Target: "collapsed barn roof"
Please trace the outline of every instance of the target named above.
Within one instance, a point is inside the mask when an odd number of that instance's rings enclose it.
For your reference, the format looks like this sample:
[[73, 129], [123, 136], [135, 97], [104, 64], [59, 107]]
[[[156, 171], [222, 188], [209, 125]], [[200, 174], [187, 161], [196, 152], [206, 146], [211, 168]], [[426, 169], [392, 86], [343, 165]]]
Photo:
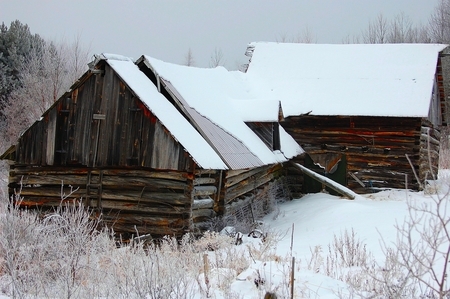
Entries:
[[[182, 66], [164, 62], [145, 55], [138, 62], [144, 61], [158, 76], [161, 81], [169, 88], [194, 119], [200, 130], [204, 132], [204, 136], [216, 150], [230, 168], [246, 168], [284, 162], [290, 158], [303, 152], [300, 146], [280, 127], [281, 150], [272, 150], [246, 125], [245, 121], [278, 122], [279, 101], [266, 101], [267, 106], [263, 105], [249, 94], [243, 81], [222, 67], [211, 69]], [[253, 118], [249, 117], [249, 105], [257, 103], [261, 109], [253, 109]]]

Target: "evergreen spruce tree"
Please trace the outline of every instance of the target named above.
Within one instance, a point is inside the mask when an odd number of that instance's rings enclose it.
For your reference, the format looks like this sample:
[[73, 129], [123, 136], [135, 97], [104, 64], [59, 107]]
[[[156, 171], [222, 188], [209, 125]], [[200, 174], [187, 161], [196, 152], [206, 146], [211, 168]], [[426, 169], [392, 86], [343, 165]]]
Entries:
[[[40, 50], [45, 43], [45, 41], [37, 34], [31, 34], [29, 27], [17, 20], [12, 22], [9, 29], [3, 22], [0, 27], [0, 108], [2, 112], [9, 101], [11, 93], [22, 86], [20, 69], [21, 70], [28, 59], [32, 50]], [[4, 117], [3, 113], [0, 113], [0, 122]]]

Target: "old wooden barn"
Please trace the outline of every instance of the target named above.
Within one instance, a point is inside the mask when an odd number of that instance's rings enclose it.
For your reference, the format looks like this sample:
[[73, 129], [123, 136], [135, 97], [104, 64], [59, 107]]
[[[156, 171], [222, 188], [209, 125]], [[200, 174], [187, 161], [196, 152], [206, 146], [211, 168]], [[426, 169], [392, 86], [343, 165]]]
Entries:
[[42, 117], [20, 136], [16, 144], [2, 156], [11, 160], [9, 189], [11, 194], [21, 188], [24, 206], [44, 209], [61, 204], [61, 184], [68, 191], [69, 185], [76, 190], [67, 200], [77, 198], [96, 211], [106, 225], [113, 227], [116, 232], [124, 234], [180, 235], [187, 232], [200, 231], [209, 227], [208, 221], [217, 216], [241, 213], [251, 217], [251, 203], [258, 200], [272, 182], [284, 173], [283, 163], [294, 156], [302, 153], [300, 146], [278, 125], [279, 101], [272, 102], [270, 117], [262, 116], [246, 122], [244, 115], [234, 108], [232, 98], [239, 99], [239, 95], [229, 95], [239, 91], [238, 80], [224, 69], [200, 69], [171, 65], [143, 56], [136, 64], [128, 58], [116, 55], [100, 55], [91, 63], [90, 68]]
[[[437, 174], [440, 136], [440, 126], [448, 124], [444, 117], [446, 108], [444, 95], [441, 56], [445, 45], [425, 44], [330, 45], [310, 44], [251, 43], [246, 54], [251, 57], [247, 72], [247, 79], [255, 88], [256, 95], [262, 99], [276, 99], [281, 101], [285, 118], [281, 124], [308, 153], [293, 160], [316, 170], [359, 192], [389, 187], [420, 189], [421, 183]], [[292, 179], [299, 187], [304, 182], [301, 174], [292, 169]], [[318, 190], [322, 188], [305, 179], [304, 192]]]

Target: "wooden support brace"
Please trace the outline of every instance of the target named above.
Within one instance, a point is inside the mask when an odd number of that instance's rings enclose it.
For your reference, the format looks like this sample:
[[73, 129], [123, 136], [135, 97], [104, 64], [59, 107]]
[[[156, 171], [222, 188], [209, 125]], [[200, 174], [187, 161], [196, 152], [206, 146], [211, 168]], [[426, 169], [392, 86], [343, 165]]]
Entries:
[[337, 192], [342, 195], [350, 199], [355, 199], [356, 196], [357, 198], [357, 194], [345, 187], [336, 182], [309, 169], [297, 163], [292, 163], [295, 167], [299, 168], [303, 173], [318, 181]]

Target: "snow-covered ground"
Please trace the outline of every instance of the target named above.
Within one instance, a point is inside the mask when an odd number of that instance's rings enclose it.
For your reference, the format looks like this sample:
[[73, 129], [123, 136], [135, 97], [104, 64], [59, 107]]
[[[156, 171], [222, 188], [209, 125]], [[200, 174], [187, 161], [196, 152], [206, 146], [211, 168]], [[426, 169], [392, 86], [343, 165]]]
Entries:
[[[248, 269], [242, 272], [231, 285], [231, 290], [240, 295], [238, 298], [261, 298], [266, 291], [274, 291], [280, 298], [290, 298], [289, 276], [291, 259], [295, 256], [295, 269], [294, 298], [348, 298], [355, 295], [347, 283], [343, 281], [347, 270], [343, 267], [339, 270], [327, 270], [327, 255], [330, 259], [329, 245], [332, 249], [334, 237], [345, 239], [345, 234], [356, 244], [366, 245], [365, 250], [380, 266], [384, 265], [386, 248], [395, 246], [398, 236], [396, 227], [401, 225], [410, 218], [408, 203], [417, 207], [425, 203], [433, 208], [435, 202], [447, 196], [449, 182], [447, 174], [441, 180], [430, 183], [425, 192], [415, 192], [394, 189], [360, 196], [353, 201], [322, 193], [309, 195], [279, 205], [277, 210], [264, 218], [264, 229], [278, 238], [272, 255], [266, 254], [266, 261], [253, 260]], [[251, 247], [254, 240], [250, 237], [244, 237], [242, 246]], [[260, 277], [266, 282], [258, 287], [255, 283]], [[449, 214], [446, 210], [443, 218], [449, 219]], [[441, 266], [437, 261], [436, 268], [441, 271]], [[448, 239], [443, 243], [448, 245]], [[447, 203], [446, 197], [442, 202]], [[331, 250], [331, 257], [335, 253]], [[355, 267], [357, 273], [359, 267]]]
[[[316, 272], [313, 265], [309, 266], [313, 251], [318, 247], [323, 255], [327, 253], [328, 245], [332, 243], [334, 235], [338, 236], [353, 229], [356, 235], [380, 261], [384, 259], [379, 240], [381, 234], [387, 243], [395, 241], [396, 235], [394, 224], [398, 221], [403, 221], [407, 214], [406, 196], [410, 197], [427, 198], [421, 194], [407, 193], [402, 190], [392, 190], [360, 197], [352, 201], [323, 193], [307, 195], [299, 199], [284, 203], [279, 205], [279, 210], [267, 216], [264, 220], [264, 225], [271, 234], [277, 234], [280, 238], [274, 250], [274, 256], [278, 256], [280, 263], [254, 262], [247, 270], [240, 274], [232, 285], [232, 290], [246, 298], [260, 298], [261, 290], [257, 288], [253, 280], [257, 277], [256, 270], [260, 271], [267, 282], [273, 285], [265, 285], [265, 289], [278, 291], [280, 285], [289, 283], [288, 259], [291, 255], [291, 239], [292, 241], [292, 254], [295, 258], [296, 268], [295, 277], [296, 295], [303, 294], [300, 298], [310, 293], [315, 298], [336, 298], [337, 289], [346, 287], [344, 283]], [[240, 246], [246, 246], [247, 242], [252, 242], [251, 238], [244, 237], [244, 243]]]
[[[187, 241], [179, 248], [176, 241], [170, 240], [153, 250], [127, 245], [119, 249], [106, 238], [96, 240], [79, 238], [81, 243], [68, 246], [67, 234], [55, 235], [59, 230], [34, 238], [34, 234], [46, 230], [40, 225], [28, 235], [31, 245], [20, 245], [23, 238], [16, 239], [11, 235], [7, 238], [20, 243], [0, 242], [4, 249], [8, 244], [20, 253], [25, 262], [18, 263], [13, 259], [10, 263], [15, 266], [9, 270], [17, 274], [17, 290], [35, 298], [55, 298], [69, 294], [75, 298], [187, 298], [244, 299], [263, 298], [268, 291], [274, 293], [280, 298], [294, 298], [417, 298], [424, 294], [431, 295], [430, 288], [423, 284], [419, 290], [417, 277], [408, 277], [406, 269], [398, 265], [402, 260], [398, 251], [389, 250], [403, 244], [415, 249], [411, 252], [419, 255], [419, 260], [425, 260], [435, 252], [421, 242], [427, 237], [439, 242], [438, 249], [448, 253], [450, 237], [443, 234], [448, 228], [450, 209], [447, 205], [450, 175], [441, 172], [441, 179], [431, 182], [423, 192], [392, 189], [358, 196], [354, 201], [323, 193], [306, 195], [301, 198], [278, 204], [271, 213], [264, 218], [254, 235], [243, 234], [209, 233], [196, 242]], [[12, 298], [13, 280], [7, 277], [6, 260], [2, 260], [0, 280], [1, 299]], [[411, 216], [419, 222], [412, 233], [413, 246], [400, 241], [397, 228], [411, 220]], [[448, 258], [439, 253], [432, 262], [439, 279]], [[422, 217], [422, 212], [412, 213], [411, 207], [428, 208], [435, 211], [438, 203], [440, 217]], [[416, 264], [412, 264], [412, 273], [430, 282], [430, 274]], [[33, 290], [20, 278], [22, 274], [33, 283]], [[72, 256], [75, 250], [75, 246], [84, 256]], [[40, 254], [28, 248], [45, 248]], [[242, 237], [242, 243], [234, 245], [236, 237]], [[5, 220], [3, 225], [20, 224]], [[73, 230], [80, 237], [83, 230]], [[391, 254], [386, 264], [386, 252]], [[431, 282], [430, 287], [437, 287], [437, 283]], [[43, 276], [35, 279], [29, 275]], [[1, 237], [5, 239], [5, 231]]]

